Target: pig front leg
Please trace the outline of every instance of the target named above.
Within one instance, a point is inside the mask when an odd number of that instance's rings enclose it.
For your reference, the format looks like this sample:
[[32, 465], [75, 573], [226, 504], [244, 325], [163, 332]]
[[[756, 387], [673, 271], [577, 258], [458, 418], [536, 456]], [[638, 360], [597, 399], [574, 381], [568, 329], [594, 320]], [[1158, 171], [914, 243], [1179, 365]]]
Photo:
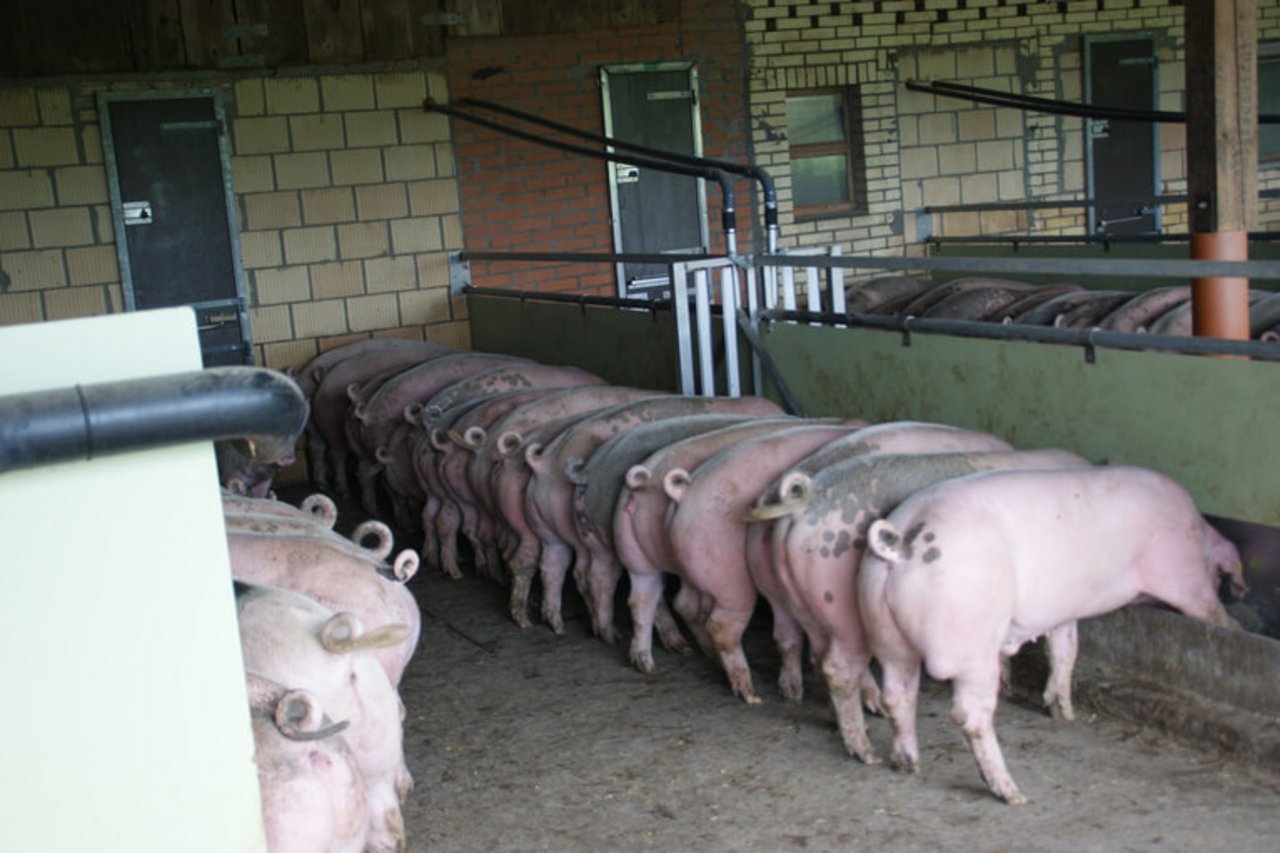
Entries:
[[961, 727], [978, 764], [982, 777], [991, 791], [1009, 804], [1024, 804], [1029, 801], [1017, 788], [1006, 767], [994, 729], [993, 721], [1000, 685], [999, 657], [993, 657], [986, 665], [976, 661], [953, 677], [953, 699], [952, 720]]
[[1049, 674], [1043, 697], [1044, 702], [1054, 719], [1070, 721], [1075, 719], [1071, 697], [1071, 679], [1077, 655], [1078, 642], [1076, 621], [1071, 621], [1054, 629], [1047, 634], [1046, 638], [1049, 656]]

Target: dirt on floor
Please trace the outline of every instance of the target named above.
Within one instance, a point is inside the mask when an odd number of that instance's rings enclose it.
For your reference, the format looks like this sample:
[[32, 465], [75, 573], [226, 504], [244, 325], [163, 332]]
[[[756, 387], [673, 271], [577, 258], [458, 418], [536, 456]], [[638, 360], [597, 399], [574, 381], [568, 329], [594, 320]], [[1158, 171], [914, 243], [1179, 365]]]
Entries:
[[[821, 680], [808, 671], [802, 704], [782, 702], [774, 684], [778, 663], [765, 621], [752, 624], [745, 645], [764, 704], [750, 707], [732, 697], [721, 671], [706, 658], [656, 652], [657, 674], [646, 676], [629, 667], [625, 647], [612, 648], [593, 638], [581, 604], [566, 601], [567, 635], [560, 638], [541, 625], [521, 631], [507, 615], [504, 588], [475, 577], [453, 582], [426, 569], [411, 582], [424, 616], [421, 645], [402, 682], [407, 757], [416, 785], [405, 806], [409, 851], [659, 850], [742, 851], [960, 850], [1009, 851], [1103, 850], [1280, 851], [1280, 777], [1177, 743], [1137, 725], [1082, 713], [1075, 723], [1056, 723], [1030, 701], [1002, 701], [995, 721], [1007, 763], [1030, 804], [1009, 807], [988, 794], [960, 731], [949, 719], [949, 689], [926, 680], [920, 703], [921, 774], [912, 777], [850, 759], [842, 748]], [[890, 724], [872, 716], [869, 735], [882, 756], [889, 752]]]

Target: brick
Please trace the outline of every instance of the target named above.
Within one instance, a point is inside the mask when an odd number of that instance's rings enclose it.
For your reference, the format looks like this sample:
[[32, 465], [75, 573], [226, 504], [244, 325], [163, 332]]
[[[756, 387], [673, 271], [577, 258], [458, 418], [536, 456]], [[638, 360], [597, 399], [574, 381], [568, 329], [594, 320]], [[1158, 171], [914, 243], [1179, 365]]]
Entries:
[[428, 92], [428, 96], [438, 102], [445, 103], [449, 101], [449, 94], [447, 78], [444, 74], [438, 71], [428, 71], [426, 77]]
[[20, 168], [75, 165], [80, 162], [75, 129], [69, 128], [16, 128], [12, 131], [16, 157], [16, 165]]
[[995, 58], [994, 53], [989, 47], [963, 49], [955, 53], [955, 76], [967, 79], [988, 77], [995, 73]]
[[291, 265], [314, 263], [335, 260], [337, 247], [332, 225], [287, 230], [283, 231], [283, 238], [286, 263]]
[[67, 281], [63, 263], [63, 252], [56, 250], [36, 250], [30, 251], [9, 252], [0, 257], [0, 268], [8, 277], [8, 290], [15, 291], [42, 290], [66, 286]]
[[433, 253], [417, 256], [416, 261], [418, 272], [419, 288], [446, 287], [450, 284], [449, 258], [446, 253]]
[[906, 179], [932, 177], [938, 174], [937, 149], [930, 147], [925, 148], [905, 149], [901, 152], [901, 178]]
[[291, 368], [298, 369], [304, 366], [317, 355], [317, 348], [315, 340], [302, 340], [267, 344], [263, 346], [263, 358], [261, 363], [268, 368], [281, 371]]
[[440, 251], [443, 247], [440, 217], [419, 217], [417, 218], [401, 219], [390, 222], [392, 252], [397, 255], [418, 253], [432, 251]]
[[348, 113], [344, 116], [347, 142], [348, 146], [354, 148], [392, 145], [398, 143], [395, 114], [389, 111], [365, 111]]
[[31, 241], [28, 229], [26, 215], [20, 211], [0, 212], [0, 251], [18, 250], [31, 248]]
[[242, 155], [276, 153], [284, 153], [290, 150], [288, 123], [285, 117], [238, 118], [233, 123], [233, 131], [235, 154]]
[[263, 306], [287, 302], [304, 302], [311, 298], [310, 286], [306, 266], [256, 270], [253, 274], [256, 295], [255, 304]]
[[1014, 167], [1014, 144], [1006, 141], [987, 141], [977, 143], [977, 169], [984, 172], [1005, 170]]
[[955, 205], [961, 202], [958, 179], [954, 177], [940, 177], [923, 181], [922, 190], [923, 194], [922, 199], [923, 205]]
[[59, 205], [76, 205], [105, 204], [110, 203], [105, 169], [101, 166], [75, 166], [56, 169], [54, 175], [55, 186]]
[[384, 180], [381, 153], [378, 149], [334, 151], [330, 153], [332, 181], [336, 185], [349, 185], [371, 183], [380, 183]]
[[330, 184], [327, 155], [323, 152], [310, 152], [312, 153], [282, 154], [274, 157], [274, 166], [277, 188], [281, 190], [325, 187]]
[[252, 307], [249, 311], [251, 335], [253, 340], [258, 343], [264, 343], [276, 341], [286, 341], [294, 338], [290, 307], [286, 305], [278, 305], [263, 307]]
[[65, 88], [60, 87], [51, 89], [41, 89], [37, 91], [37, 97], [42, 124], [47, 126], [52, 125], [71, 125], [73, 120], [72, 116], [70, 92]]
[[38, 248], [81, 246], [93, 243], [94, 237], [89, 215], [89, 209], [83, 207], [30, 211], [29, 216], [33, 247]]
[[386, 222], [381, 222], [347, 224], [338, 226], [339, 255], [344, 260], [379, 256], [387, 254], [389, 247]]
[[339, 262], [313, 265], [310, 269], [313, 297], [318, 300], [360, 295], [364, 293], [363, 263], [359, 261], [343, 261]]
[[400, 141], [405, 144], [446, 142], [450, 140], [449, 117], [439, 113], [427, 113], [421, 108], [398, 111], [397, 117], [400, 133]]
[[0, 83], [0, 126], [15, 127], [38, 125], [40, 122], [35, 91], [29, 87], [16, 87]]
[[265, 98], [262, 79], [250, 79], [237, 82], [234, 87], [235, 112], [239, 116], [262, 116], [265, 112]]
[[941, 174], [967, 174], [976, 170], [976, 145], [968, 144], [948, 145], [938, 147], [939, 170]]
[[386, 168], [386, 180], [391, 181], [401, 181], [433, 178], [437, 176], [434, 147], [427, 144], [420, 145], [405, 145], [388, 148], [384, 151], [384, 160]]
[[464, 245], [463, 241], [462, 220], [460, 216], [454, 215], [441, 216], [441, 227], [444, 250], [461, 250]]
[[417, 287], [416, 268], [412, 257], [384, 257], [366, 260], [364, 274], [367, 292], [371, 294], [411, 290]]
[[264, 231], [249, 231], [240, 233], [240, 241], [243, 264], [246, 269], [258, 269], [266, 267], [275, 267], [283, 265], [283, 256], [279, 231], [268, 230]]
[[257, 156], [237, 156], [231, 158], [232, 180], [234, 191], [241, 194], [248, 193], [269, 192], [276, 189], [271, 157], [267, 155]]
[[[44, 318], [41, 305], [41, 296], [39, 292], [19, 293], [0, 293], [0, 325], [14, 325], [43, 322]], [[4, 269], [0, 265], [0, 273]]]
[[44, 301], [46, 320], [53, 320], [77, 317], [95, 316], [108, 313], [104, 289], [100, 286], [72, 287], [44, 292]]
[[263, 82], [267, 115], [271, 115], [318, 112], [320, 108], [319, 89], [314, 78], [304, 77], [270, 78]]
[[118, 255], [114, 244], [68, 249], [65, 256], [69, 285], [76, 286], [119, 283], [120, 279], [120, 271]]
[[414, 107], [420, 109], [427, 94], [427, 81], [421, 72], [377, 74], [374, 78], [374, 83], [377, 107], [381, 109], [391, 109], [405, 107]]
[[398, 295], [400, 306], [400, 315], [404, 323], [422, 325], [447, 321], [451, 319], [449, 308], [450, 304], [448, 289], [443, 286], [401, 293]]
[[293, 151], [311, 151], [337, 149], [345, 146], [344, 125], [340, 116], [328, 114], [290, 116], [289, 120]]
[[244, 196], [243, 201], [246, 214], [246, 225], [249, 230], [276, 229], [301, 226], [297, 195], [292, 192], [276, 192], [272, 193], [253, 194]]
[[995, 111], [989, 109], [964, 110], [957, 115], [958, 131], [958, 140], [967, 141], [991, 139], [995, 137]]
[[349, 331], [345, 307], [346, 300], [326, 300], [317, 302], [297, 303], [291, 306], [291, 310], [297, 337], [316, 337], [324, 335], [344, 334]]
[[459, 205], [456, 180], [440, 179], [409, 183], [410, 212], [416, 216], [459, 212]]
[[966, 174], [961, 176], [960, 182], [962, 202], [966, 204], [980, 204], [998, 201], [998, 180], [996, 174]]
[[457, 173], [453, 146], [450, 144], [438, 144], [434, 146], [435, 150], [435, 156], [438, 176], [442, 178], [451, 177], [455, 177]]
[[347, 300], [347, 310], [351, 331], [369, 331], [375, 329], [393, 328], [399, 326], [400, 322], [397, 298], [394, 294], [383, 294], [372, 296], [355, 297]]
[[428, 340], [463, 350], [471, 350], [470, 325], [466, 322], [449, 322], [429, 326], [426, 331]]
[[325, 112], [373, 109], [376, 105], [373, 89], [372, 78], [368, 75], [341, 75], [322, 78], [320, 82]]
[[364, 221], [402, 218], [407, 215], [408, 210], [404, 183], [389, 183], [377, 185], [357, 187], [355, 191], [356, 198], [357, 218]]
[[956, 118], [954, 113], [936, 113], [931, 115], [921, 116], [919, 120], [919, 140], [921, 144], [944, 144], [956, 141]]
[[355, 220], [355, 212], [352, 189], [343, 187], [329, 189], [304, 191], [300, 194], [301, 198], [304, 224], [309, 225], [350, 221]]

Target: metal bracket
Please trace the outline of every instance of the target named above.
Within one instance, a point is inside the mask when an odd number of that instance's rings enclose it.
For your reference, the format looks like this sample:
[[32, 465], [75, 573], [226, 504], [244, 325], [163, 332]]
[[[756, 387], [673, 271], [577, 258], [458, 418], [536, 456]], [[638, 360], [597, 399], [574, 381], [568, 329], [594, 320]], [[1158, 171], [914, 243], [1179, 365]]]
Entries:
[[909, 315], [903, 319], [902, 338], [902, 346], [906, 347], [910, 347], [912, 342], [911, 340], [910, 323], [917, 318], [913, 315]]
[[455, 296], [463, 294], [466, 288], [472, 285], [470, 263], [461, 259], [461, 251], [449, 252], [450, 294]]
[[1096, 356], [1095, 345], [1093, 340], [1096, 332], [1099, 331], [1099, 327], [1090, 327], [1085, 334], [1084, 351], [1085, 362], [1091, 365], [1096, 363]]

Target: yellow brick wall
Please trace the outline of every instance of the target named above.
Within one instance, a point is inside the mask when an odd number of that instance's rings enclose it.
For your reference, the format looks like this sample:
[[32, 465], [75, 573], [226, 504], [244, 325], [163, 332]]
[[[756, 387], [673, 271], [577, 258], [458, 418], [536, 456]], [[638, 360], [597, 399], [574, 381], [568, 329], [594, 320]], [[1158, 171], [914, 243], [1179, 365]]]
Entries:
[[[199, 81], [199, 87], [218, 89], [229, 124], [228, 142], [256, 363], [279, 368], [300, 365], [320, 350], [364, 336], [424, 337], [463, 347], [470, 345], [464, 305], [448, 295], [447, 252], [463, 248], [455, 167], [447, 124], [425, 120], [420, 106], [428, 93], [444, 98], [444, 73], [418, 70]], [[123, 311], [122, 293], [95, 95], [101, 91], [193, 88], [196, 83], [165, 81], [0, 82], [0, 325]]]
[[[839, 243], [849, 252], [919, 252], [918, 235], [1084, 234], [1084, 211], [1077, 207], [1013, 211], [955, 212], [925, 216], [921, 209], [931, 205], [1062, 201], [1086, 196], [1086, 158], [1082, 119], [997, 108], [905, 89], [906, 80], [940, 80], [1046, 98], [1083, 101], [1082, 37], [1123, 32], [1152, 37], [1158, 54], [1158, 110], [1184, 109], [1183, 8], [1172, 0], [1067, 0], [1063, 2], [944, 0], [814, 3], [803, 0], [747, 0], [745, 29], [749, 52], [752, 143], [758, 164], [770, 169], [778, 185], [783, 244], [792, 247]], [[864, 128], [868, 213], [797, 222], [793, 219], [785, 105], [787, 91], [858, 85]], [[1160, 124], [1158, 131], [1160, 192], [1170, 194], [1186, 192], [1185, 127]], [[1280, 0], [1259, 0], [1259, 39], [1280, 38]], [[1162, 209], [1164, 230], [1186, 232], [1185, 204], [1169, 204]], [[1280, 198], [1260, 204], [1259, 230], [1280, 228]], [[1279, 166], [1259, 170], [1259, 189], [1280, 188]]]

